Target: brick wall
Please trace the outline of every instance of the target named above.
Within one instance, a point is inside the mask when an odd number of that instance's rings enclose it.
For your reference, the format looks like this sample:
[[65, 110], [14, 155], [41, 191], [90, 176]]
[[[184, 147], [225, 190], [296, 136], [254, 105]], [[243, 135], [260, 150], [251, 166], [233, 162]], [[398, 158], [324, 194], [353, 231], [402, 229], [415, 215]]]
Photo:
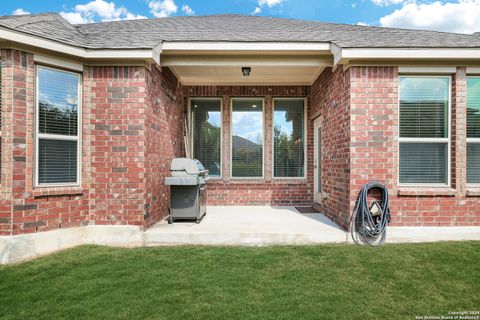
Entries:
[[[34, 112], [34, 70], [33, 55], [21, 51], [1, 49], [2, 65], [2, 174], [0, 202], [0, 235], [15, 234], [49, 230], [63, 227], [80, 226], [88, 220], [88, 197], [85, 191], [89, 189], [85, 183], [83, 191], [77, 188], [65, 188], [59, 195], [55, 187], [41, 190], [33, 189]], [[84, 113], [84, 119], [89, 116], [88, 107]], [[82, 176], [86, 177], [86, 171], [83, 171]], [[88, 144], [87, 137], [84, 144]]]
[[146, 74], [144, 67], [88, 67], [84, 75], [84, 84], [87, 94], [84, 106], [89, 106], [91, 114], [84, 127], [90, 141], [90, 181], [89, 185], [90, 207], [89, 221], [95, 224], [123, 224], [144, 225], [144, 213], [146, 185], [145, 152], [145, 81]]
[[[310, 155], [307, 160], [307, 179], [272, 179], [272, 144], [273, 136], [272, 127], [273, 97], [309, 97], [309, 87], [305, 86], [187, 86], [185, 90], [185, 110], [187, 110], [188, 98], [199, 97], [222, 97], [222, 115], [223, 119], [222, 138], [222, 179], [211, 179], [208, 184], [208, 205], [302, 205], [311, 204], [313, 200], [312, 187], [313, 189], [313, 180], [312, 159]], [[231, 99], [236, 97], [259, 97], [264, 98], [264, 115], [265, 119], [264, 138], [264, 149], [265, 153], [264, 166], [264, 179], [232, 179], [230, 173], [230, 123]], [[308, 121], [307, 128], [308, 155], [312, 154], [312, 131], [311, 122]]]
[[[334, 221], [344, 227], [348, 226], [350, 214], [350, 207], [348, 201], [350, 193], [350, 118], [350, 74], [339, 67], [334, 71], [330, 68], [325, 69], [312, 86], [311, 93], [311, 105], [310, 120], [320, 117], [322, 136], [322, 160], [321, 169], [322, 192], [326, 197], [322, 197], [316, 207]], [[313, 158], [313, 141], [311, 141], [312, 148], [308, 150]]]
[[[472, 196], [478, 193], [474, 190], [468, 190], [466, 183], [466, 80], [465, 68], [457, 68], [457, 72], [452, 78], [452, 188], [398, 188], [398, 72], [396, 67], [350, 67], [351, 87], [351, 178], [350, 209], [351, 213], [360, 188], [369, 180], [377, 180], [386, 184], [391, 194], [392, 225], [417, 226], [437, 226], [480, 225], [480, 198]], [[471, 191], [471, 196], [465, 196]]]
[[169, 187], [164, 185], [164, 177], [170, 175], [170, 164], [172, 158], [184, 156], [183, 132], [184, 126], [184, 119], [183, 88], [176, 78], [168, 68], [162, 68], [152, 65], [146, 75], [145, 127], [146, 149], [145, 161], [146, 173], [146, 189], [145, 218], [147, 227], [168, 215], [170, 194]]
[[[0, 235], [17, 234], [90, 224], [128, 224], [149, 226], [168, 215], [169, 190], [164, 184], [172, 158], [183, 156], [183, 127], [189, 97], [221, 97], [223, 106], [223, 129], [222, 179], [210, 180], [208, 191], [209, 205], [310, 205], [313, 201], [313, 120], [320, 116], [322, 124], [322, 180], [326, 197], [316, 206], [340, 225], [347, 227], [359, 189], [369, 180], [380, 180], [389, 187], [394, 225], [414, 225], [443, 226], [480, 224], [480, 189], [468, 189], [466, 183], [465, 107], [466, 68], [458, 68], [452, 80], [452, 188], [437, 190], [420, 188], [398, 189], [398, 73], [396, 67], [352, 67], [347, 70], [326, 68], [312, 86], [182, 86], [168, 68], [160, 69], [156, 66], [118, 67], [87, 66], [83, 72], [82, 137], [82, 183], [80, 187], [33, 188], [34, 160], [34, 62], [31, 54], [15, 50], [2, 50], [2, 165], [0, 195]], [[307, 97], [307, 179], [272, 179], [272, 111], [274, 97]], [[230, 179], [230, 104], [233, 97], [263, 97], [265, 102], [264, 160], [265, 176], [260, 180]]]

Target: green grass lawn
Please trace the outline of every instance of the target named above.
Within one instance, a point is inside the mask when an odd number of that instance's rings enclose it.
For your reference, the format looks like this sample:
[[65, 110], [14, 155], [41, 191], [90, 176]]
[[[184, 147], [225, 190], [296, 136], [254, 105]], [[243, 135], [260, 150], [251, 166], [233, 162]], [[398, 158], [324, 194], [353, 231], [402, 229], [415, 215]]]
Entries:
[[346, 245], [275, 247], [168, 247], [125, 249], [90, 246], [80, 247], [17, 265], [0, 267], [0, 319], [290, 319], [414, 319], [416, 315], [445, 315], [450, 311], [480, 310], [480, 242], [451, 242], [449, 243], [388, 245], [375, 249]]

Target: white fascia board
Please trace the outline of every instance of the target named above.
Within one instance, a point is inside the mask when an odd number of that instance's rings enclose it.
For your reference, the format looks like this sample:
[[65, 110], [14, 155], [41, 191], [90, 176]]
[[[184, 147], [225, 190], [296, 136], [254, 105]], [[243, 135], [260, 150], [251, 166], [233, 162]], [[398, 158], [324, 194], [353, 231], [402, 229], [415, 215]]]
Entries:
[[96, 50], [91, 49], [87, 49], [84, 57], [87, 59], [104, 59], [108, 58], [123, 59], [154, 59], [153, 52], [150, 48], [145, 50], [141, 49], [137, 50], [116, 50], [94, 49]]
[[467, 74], [480, 74], [480, 67], [467, 67], [467, 71], [466, 69]]
[[82, 72], [83, 70], [83, 64], [72, 61], [61, 59], [51, 57], [37, 54], [34, 54], [34, 61], [37, 63], [53, 66], [60, 67], [65, 69], [77, 71]]
[[169, 50], [174, 51], [330, 51], [330, 43], [302, 42], [230, 42], [226, 41], [220, 42], [200, 42], [190, 41], [188, 42], [164, 42], [162, 49], [165, 51]]
[[403, 60], [412, 59], [480, 59], [480, 48], [464, 48], [460, 49], [452, 48], [412, 48], [408, 49], [396, 48], [342, 48], [335, 54], [334, 63], [336, 64], [342, 60], [361, 59], [401, 59]]
[[331, 47], [331, 51], [334, 57], [334, 66], [338, 64], [342, 59], [342, 48], [341, 48], [335, 44], [332, 43]]
[[0, 39], [4, 39], [10, 41], [32, 46], [38, 47], [75, 56], [80, 57], [84, 57], [86, 53], [85, 49], [58, 43], [57, 42], [29, 35], [22, 33], [4, 29], [0, 28]]
[[162, 49], [158, 50], [158, 46], [153, 49], [138, 49], [134, 50], [124, 49], [89, 49], [81, 48], [59, 43], [54, 41], [30, 35], [27, 35], [23, 33], [0, 28], [0, 39], [4, 39], [10, 41], [36, 47], [86, 59], [152, 59], [159, 62], [159, 56]]
[[456, 72], [456, 67], [435, 66], [429, 67], [431, 66], [399, 66], [398, 71], [399, 73], [404, 74], [455, 74]]
[[252, 66], [276, 66], [280, 67], [287, 66], [310, 67], [332, 66], [332, 60], [328, 58], [310, 57], [306, 57], [300, 56], [295, 58], [289, 57], [267, 57], [259, 56], [252, 58], [239, 56], [235, 57], [229, 57], [209, 56], [205, 57], [199, 56], [190, 56], [179, 55], [177, 56], [166, 56], [162, 58], [161, 66], [246, 66], [244, 65]]

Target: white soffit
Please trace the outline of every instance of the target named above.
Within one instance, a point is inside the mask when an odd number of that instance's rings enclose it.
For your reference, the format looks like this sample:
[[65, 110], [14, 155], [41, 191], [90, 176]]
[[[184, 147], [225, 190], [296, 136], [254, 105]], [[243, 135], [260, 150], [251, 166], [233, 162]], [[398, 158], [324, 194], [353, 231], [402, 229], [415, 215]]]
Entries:
[[251, 66], [251, 72], [250, 76], [243, 76], [241, 66], [170, 66], [172, 70], [183, 84], [188, 85], [216, 84], [217, 85], [227, 84], [231, 85], [235, 84], [240, 85], [260, 85], [258, 84], [271, 85], [275, 84], [306, 85], [312, 83], [324, 67], [320, 66]]

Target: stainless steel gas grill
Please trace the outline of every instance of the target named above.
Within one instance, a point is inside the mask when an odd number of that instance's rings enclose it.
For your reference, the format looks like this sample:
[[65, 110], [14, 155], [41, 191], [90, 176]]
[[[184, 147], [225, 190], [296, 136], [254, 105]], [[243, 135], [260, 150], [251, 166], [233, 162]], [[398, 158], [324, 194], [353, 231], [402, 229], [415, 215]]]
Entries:
[[208, 172], [198, 160], [186, 158], [174, 158], [171, 163], [171, 176], [165, 178], [165, 184], [170, 186], [170, 215], [167, 222], [172, 224], [175, 220], [194, 219], [198, 224], [206, 213], [206, 185], [208, 178]]

